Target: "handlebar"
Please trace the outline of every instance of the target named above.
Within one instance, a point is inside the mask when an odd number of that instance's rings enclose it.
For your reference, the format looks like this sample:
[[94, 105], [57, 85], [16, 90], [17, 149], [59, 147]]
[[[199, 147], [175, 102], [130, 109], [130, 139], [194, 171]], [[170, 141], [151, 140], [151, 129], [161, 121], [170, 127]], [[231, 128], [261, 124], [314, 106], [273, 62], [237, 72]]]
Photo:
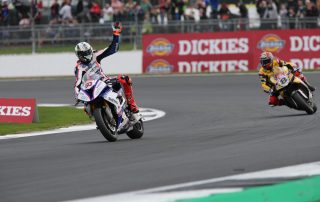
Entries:
[[112, 79], [108, 79], [104, 81], [106, 84], [113, 84], [118, 83], [118, 79], [116, 78], [110, 78]]

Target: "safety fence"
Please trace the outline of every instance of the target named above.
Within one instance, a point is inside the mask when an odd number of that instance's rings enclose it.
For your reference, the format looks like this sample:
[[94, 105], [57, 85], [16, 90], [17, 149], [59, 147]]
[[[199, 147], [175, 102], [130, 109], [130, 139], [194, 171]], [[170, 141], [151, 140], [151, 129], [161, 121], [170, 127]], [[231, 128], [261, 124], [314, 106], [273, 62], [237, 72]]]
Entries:
[[[169, 21], [162, 24], [145, 21], [123, 22], [124, 26], [124, 30], [122, 36], [122, 42], [127, 49], [141, 49], [142, 45], [142, 34], [185, 33], [223, 32], [245, 30], [259, 30], [282, 29], [313, 29], [319, 27], [319, 18], [305, 18], [301, 19], [297, 18], [273, 19], [254, 19], [233, 18], [225, 20], [215, 20], [211, 19], [195, 22], [194, 20], [176, 21]], [[57, 47], [66, 46], [71, 48], [76, 42], [83, 41], [87, 41], [95, 45], [105, 46], [107, 40], [111, 40], [111, 35], [112, 31], [111, 22], [106, 24], [61, 24], [41, 25], [21, 27], [17, 26], [0, 27], [0, 46], [2, 49], [16, 47], [19, 54], [19, 47], [27, 49], [33, 52], [43, 52], [47, 49]]]

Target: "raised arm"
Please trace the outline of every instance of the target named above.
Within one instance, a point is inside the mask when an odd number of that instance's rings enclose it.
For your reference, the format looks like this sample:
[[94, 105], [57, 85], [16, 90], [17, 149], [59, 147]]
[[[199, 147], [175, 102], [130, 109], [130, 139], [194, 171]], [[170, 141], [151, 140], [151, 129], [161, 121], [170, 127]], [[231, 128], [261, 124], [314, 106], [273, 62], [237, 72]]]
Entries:
[[117, 52], [119, 49], [119, 38], [122, 31], [122, 27], [121, 23], [117, 22], [113, 24], [113, 39], [110, 45], [106, 48], [97, 52], [97, 58], [96, 58], [98, 63], [101, 63], [101, 60], [108, 56], [113, 54]]

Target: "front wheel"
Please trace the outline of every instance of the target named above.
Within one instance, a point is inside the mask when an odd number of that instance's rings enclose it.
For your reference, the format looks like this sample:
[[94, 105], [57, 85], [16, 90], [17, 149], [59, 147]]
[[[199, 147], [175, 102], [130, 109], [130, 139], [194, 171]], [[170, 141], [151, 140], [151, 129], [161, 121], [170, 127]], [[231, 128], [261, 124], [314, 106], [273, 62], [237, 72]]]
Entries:
[[310, 106], [304, 98], [297, 92], [293, 94], [292, 97], [296, 103], [301, 109], [305, 111], [309, 114], [311, 114], [315, 113], [315, 112], [312, 106]]
[[144, 130], [143, 121], [140, 119], [138, 122], [133, 125], [133, 129], [127, 132], [128, 137], [132, 139], [138, 139], [142, 137], [144, 133]]
[[[107, 109], [101, 108], [98, 108], [94, 109], [93, 115], [95, 119], [97, 126], [99, 130], [102, 134], [109, 142], [113, 142], [117, 140], [118, 136], [116, 128], [114, 119], [113, 117], [109, 117], [107, 113], [106, 112], [109, 108]], [[111, 123], [114, 122], [113, 124]]]
[[317, 107], [315, 103], [313, 103], [313, 108], [314, 114], [317, 110]]

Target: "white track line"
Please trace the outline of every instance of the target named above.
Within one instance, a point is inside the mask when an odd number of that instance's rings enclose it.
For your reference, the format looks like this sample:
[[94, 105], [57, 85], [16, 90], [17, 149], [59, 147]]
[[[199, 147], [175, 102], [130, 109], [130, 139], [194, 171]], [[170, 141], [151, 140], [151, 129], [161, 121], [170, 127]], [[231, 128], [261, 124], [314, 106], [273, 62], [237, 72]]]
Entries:
[[[191, 195], [196, 195], [200, 191], [201, 196], [201, 190], [196, 190], [188, 192], [188, 195], [182, 195], [187, 192], [180, 192], [174, 191], [170, 191], [171, 190], [213, 183], [220, 182], [228, 180], [246, 180], [255, 179], [278, 178], [307, 177], [308, 176], [320, 175], [320, 162], [315, 162], [311, 163], [297, 165], [279, 168], [242, 174], [210, 179], [191, 182], [172, 185], [153, 188], [110, 195], [100, 196], [81, 199], [76, 200], [72, 200], [72, 202], [109, 202], [117, 201], [118, 202], [143, 202], [147, 201], [158, 202], [167, 202], [173, 200], [166, 198], [166, 194], [160, 192], [168, 191], [176, 196], [175, 200], [180, 199], [187, 198]], [[230, 192], [241, 191], [241, 188], [236, 188], [224, 190]], [[206, 194], [208, 195], [213, 194], [209, 191], [219, 190], [218, 188], [213, 190], [205, 190], [202, 194]], [[162, 195], [164, 198], [163, 200], [158, 200], [156, 199]]]
[[140, 194], [131, 193], [123, 194], [113, 195], [102, 197], [96, 197], [92, 198], [69, 201], [70, 202], [84, 202], [88, 201], [93, 202], [173, 202], [180, 199], [193, 198], [197, 198], [204, 197], [215, 194], [230, 193], [235, 192], [239, 192], [243, 190], [242, 188], [228, 188], [224, 189], [206, 189], [194, 191], [195, 190], [189, 191], [179, 191], [163, 193]]
[[[0, 135], [0, 140], [4, 140], [17, 138], [28, 137], [39, 136], [52, 134], [65, 133], [80, 131], [84, 131], [97, 129], [96, 128], [96, 124], [87, 124], [89, 125], [74, 126], [62, 128], [51, 130], [35, 132], [26, 133], [18, 134], [12, 134], [1, 136]], [[160, 110], [149, 108], [140, 108], [140, 111], [142, 115], [145, 122], [150, 121], [161, 118], [161, 117], [165, 116], [165, 112]], [[53, 104], [40, 104], [36, 106], [45, 106], [54, 107], [69, 106], [71, 105], [61, 104], [57, 104], [59, 105]], [[41, 121], [41, 116], [40, 119]]]

